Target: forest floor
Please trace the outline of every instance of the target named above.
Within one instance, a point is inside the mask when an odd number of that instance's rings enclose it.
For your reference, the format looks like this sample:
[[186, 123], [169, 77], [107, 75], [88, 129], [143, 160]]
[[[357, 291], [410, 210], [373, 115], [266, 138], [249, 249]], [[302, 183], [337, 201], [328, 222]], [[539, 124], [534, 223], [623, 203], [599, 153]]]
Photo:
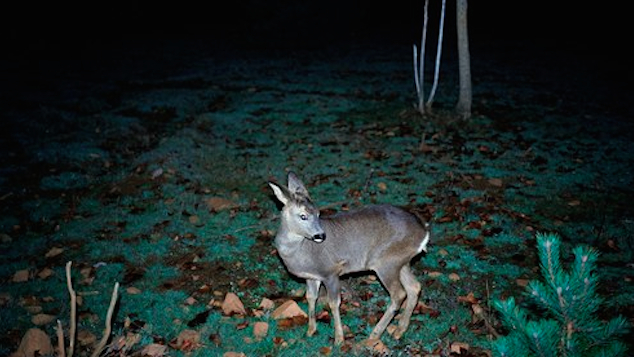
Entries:
[[[170, 355], [212, 356], [231, 351], [253, 356], [342, 355], [365, 354], [354, 347], [366, 338], [388, 303], [388, 296], [376, 279], [355, 275], [344, 280], [342, 315], [347, 342], [335, 348], [327, 306], [320, 300], [318, 334], [306, 338], [306, 319], [275, 320], [259, 304], [266, 298], [278, 305], [293, 299], [306, 311], [303, 282], [288, 275], [272, 244], [278, 221], [278, 208], [266, 181], [285, 183], [288, 169], [297, 172], [326, 214], [374, 203], [390, 203], [416, 210], [431, 220], [433, 237], [428, 252], [411, 263], [424, 288], [409, 330], [398, 342], [385, 333], [382, 340], [394, 355], [447, 355], [457, 346], [468, 348], [460, 355], [487, 356], [493, 336], [491, 328], [504, 333], [490, 301], [511, 296], [522, 299], [527, 280], [538, 278], [535, 232], [560, 233], [565, 243], [564, 262], [571, 262], [570, 247], [589, 243], [600, 251], [600, 292], [606, 301], [605, 318], [621, 314], [634, 321], [634, 121], [628, 111], [628, 93], [613, 89], [589, 58], [572, 63], [559, 56], [526, 59], [520, 48], [473, 51], [474, 116], [465, 122], [449, 115], [456, 98], [455, 65], [444, 66], [433, 114], [424, 117], [416, 112], [409, 48], [352, 48], [325, 53], [253, 53], [245, 51], [217, 56], [212, 51], [186, 50], [182, 47], [162, 48], [160, 54], [129, 50], [126, 58], [82, 58], [80, 64], [59, 62], [25, 71], [8, 69], [4, 81], [15, 85], [2, 93], [8, 129], [2, 134], [0, 168], [0, 356], [15, 352], [26, 330], [37, 325], [55, 341], [55, 319], [69, 327], [70, 308], [65, 271], [66, 262], [72, 261], [72, 277], [78, 296], [78, 355], [87, 355], [102, 333], [114, 283], [122, 284], [108, 353], [115, 355], [139, 353], [151, 343], [166, 344]], [[226, 316], [221, 309], [225, 294], [234, 292], [245, 306], [245, 313]], [[260, 321], [268, 323], [268, 332], [262, 337], [253, 336], [253, 326]], [[472, 312], [475, 304], [485, 310], [486, 321]], [[194, 331], [187, 343], [178, 338], [186, 330]]]

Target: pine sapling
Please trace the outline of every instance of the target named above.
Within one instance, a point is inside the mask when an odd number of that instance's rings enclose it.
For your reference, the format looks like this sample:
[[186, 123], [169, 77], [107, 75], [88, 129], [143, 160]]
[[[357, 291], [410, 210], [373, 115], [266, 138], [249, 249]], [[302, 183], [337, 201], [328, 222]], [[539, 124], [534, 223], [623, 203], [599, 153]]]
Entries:
[[598, 252], [593, 248], [580, 246], [573, 249], [575, 260], [570, 270], [563, 269], [560, 254], [561, 240], [557, 234], [537, 234], [537, 243], [541, 274], [544, 281], [533, 280], [529, 282], [526, 293], [528, 298], [544, 311], [544, 318], [531, 318], [529, 310], [518, 306], [512, 296], [505, 301], [497, 300], [492, 303], [500, 313], [502, 322], [509, 329], [509, 334], [496, 340], [492, 347], [497, 356], [623, 356], [627, 351], [626, 345], [617, 337], [626, 333], [629, 327], [628, 321], [621, 315], [608, 321], [600, 320], [597, 314], [603, 302], [597, 291], [598, 277], [595, 273]]

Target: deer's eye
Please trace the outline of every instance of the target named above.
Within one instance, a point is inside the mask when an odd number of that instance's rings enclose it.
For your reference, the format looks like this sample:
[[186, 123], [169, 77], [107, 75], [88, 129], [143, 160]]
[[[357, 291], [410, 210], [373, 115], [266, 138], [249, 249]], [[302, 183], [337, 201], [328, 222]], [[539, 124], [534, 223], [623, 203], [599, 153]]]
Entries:
[[305, 214], [300, 214], [300, 219], [305, 221], [306, 220], [308, 219], [308, 216]]

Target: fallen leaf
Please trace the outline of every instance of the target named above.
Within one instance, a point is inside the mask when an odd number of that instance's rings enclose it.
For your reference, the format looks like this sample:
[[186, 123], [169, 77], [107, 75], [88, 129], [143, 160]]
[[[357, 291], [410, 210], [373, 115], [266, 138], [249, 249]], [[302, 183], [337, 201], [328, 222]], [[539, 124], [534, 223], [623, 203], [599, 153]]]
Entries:
[[300, 326], [306, 325], [307, 321], [308, 323], [308, 318], [305, 316], [296, 316], [292, 317], [279, 319], [277, 321], [277, 329], [280, 330], [286, 330]]
[[307, 317], [307, 315], [297, 304], [294, 300], [288, 300], [275, 310], [271, 314], [271, 318], [275, 319], [279, 319], [290, 318], [297, 316]]
[[35, 315], [31, 318], [32, 323], [37, 326], [47, 325], [48, 324], [55, 320], [56, 316], [47, 314], [40, 313]]
[[20, 282], [25, 282], [29, 280], [29, 271], [28, 269], [24, 269], [16, 272], [15, 273], [13, 276], [12, 281], [17, 283]]
[[230, 316], [236, 314], [246, 315], [246, 311], [244, 305], [236, 294], [230, 292], [225, 295], [225, 298], [222, 304], [223, 315]]
[[193, 350], [201, 346], [200, 341], [200, 335], [197, 331], [191, 330], [183, 330], [176, 338], [176, 340], [171, 344], [173, 348], [177, 349], [184, 352], [188, 352]]
[[503, 183], [502, 179], [496, 178], [492, 178], [488, 180], [488, 182], [491, 186], [498, 187], [502, 187], [503, 185]]
[[41, 279], [45, 279], [53, 275], [54, 275], [54, 270], [51, 269], [47, 267], [43, 269], [36, 275]]
[[141, 354], [143, 356], [157, 357], [161, 357], [165, 355], [167, 351], [168, 346], [155, 343], [154, 343], [147, 345], [142, 349]]
[[377, 187], [378, 187], [380, 191], [386, 191], [387, 189], [387, 184], [383, 182], [379, 182], [377, 185]]
[[462, 354], [462, 351], [468, 352], [470, 346], [469, 345], [469, 344], [461, 342], [452, 342], [450, 346], [450, 351], [451, 353]]
[[324, 346], [319, 349], [320, 354], [325, 355], [330, 355], [332, 351], [332, 347], [328, 346]]
[[269, 324], [265, 322], [261, 321], [258, 321], [253, 324], [253, 336], [258, 340], [263, 338], [267, 335], [269, 326]]
[[45, 258], [51, 258], [59, 255], [64, 252], [64, 249], [62, 248], [57, 247], [53, 247], [45, 254]]
[[470, 292], [465, 296], [458, 296], [458, 300], [459, 302], [463, 302], [471, 304], [475, 304], [478, 303], [478, 299], [476, 299], [473, 293], [474, 292]]
[[139, 289], [135, 287], [131, 286], [131, 287], [126, 288], [126, 292], [131, 295], [137, 295], [142, 293], [143, 292]]
[[428, 273], [428, 277], [433, 278], [437, 278], [443, 275], [443, 273], [441, 272], [435, 271], [433, 271]]
[[77, 340], [80, 344], [82, 346], [91, 346], [97, 341], [97, 337], [91, 332], [87, 330], [83, 329], [80, 329], [77, 333]]
[[268, 310], [272, 309], [275, 305], [275, 303], [271, 300], [267, 298], [263, 298], [258, 307], [264, 310]]
[[26, 332], [21, 341], [17, 351], [18, 355], [26, 357], [31, 357], [49, 355], [53, 355], [53, 347], [49, 336], [43, 331], [37, 328], [31, 328]]
[[451, 281], [455, 282], [460, 280], [461, 279], [459, 275], [456, 273], [450, 273], [448, 277]]
[[234, 202], [230, 200], [220, 197], [210, 197], [212, 198], [208, 198], [205, 202], [207, 206], [210, 211], [217, 212], [238, 207], [238, 205]]
[[225, 352], [223, 355], [223, 357], [246, 357], [246, 355], [245, 354], [240, 352], [241, 353], [230, 351], [229, 352]]
[[386, 356], [390, 354], [390, 351], [384, 343], [379, 339], [367, 339], [361, 342], [361, 346], [367, 350], [371, 351], [373, 355], [379, 355]]
[[516, 284], [521, 287], [526, 287], [529, 283], [530, 280], [528, 279], [527, 279], [520, 278], [516, 279]]
[[579, 200], [572, 200], [568, 202], [568, 205], [572, 207], [575, 207], [581, 205], [581, 201]]

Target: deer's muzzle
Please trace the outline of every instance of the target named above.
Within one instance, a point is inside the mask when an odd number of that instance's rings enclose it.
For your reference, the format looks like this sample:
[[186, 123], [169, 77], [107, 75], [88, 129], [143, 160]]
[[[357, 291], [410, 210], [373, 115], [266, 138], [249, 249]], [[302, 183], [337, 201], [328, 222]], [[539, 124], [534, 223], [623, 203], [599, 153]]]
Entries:
[[316, 234], [310, 239], [317, 243], [322, 243], [326, 238], [326, 234], [324, 233], [320, 233], [322, 234]]

